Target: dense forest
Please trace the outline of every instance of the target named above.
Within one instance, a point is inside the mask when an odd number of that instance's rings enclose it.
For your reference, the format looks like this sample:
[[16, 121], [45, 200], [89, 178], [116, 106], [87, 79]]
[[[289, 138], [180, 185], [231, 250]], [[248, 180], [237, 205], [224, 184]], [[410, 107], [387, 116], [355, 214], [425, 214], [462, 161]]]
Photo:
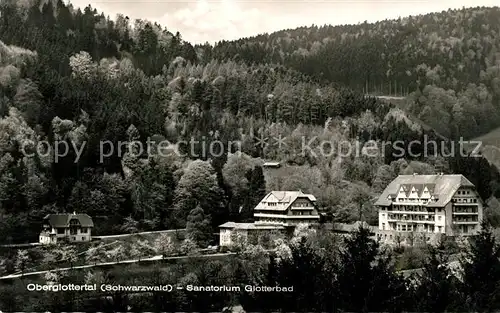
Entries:
[[318, 79], [341, 83], [359, 92], [388, 95], [410, 96], [408, 107], [410, 112], [435, 128], [443, 135], [453, 138], [462, 136], [469, 137], [486, 132], [499, 125], [500, 91], [500, 8], [477, 7], [451, 10], [429, 14], [355, 25], [301, 27], [229, 42], [224, 40], [213, 47], [205, 45], [196, 47], [205, 62], [215, 59], [223, 60], [227, 59], [240, 60], [250, 64], [257, 63], [282, 64]]
[[[138, 20], [132, 23], [127, 17], [118, 16], [114, 21], [88, 6], [83, 11], [59, 1], [24, 2], [3, 1], [0, 8], [0, 115], [1, 140], [0, 151], [0, 232], [4, 242], [24, 242], [36, 240], [42, 217], [49, 212], [85, 212], [94, 217], [99, 225], [96, 233], [105, 234], [184, 227], [189, 219], [206, 219], [213, 228], [228, 220], [251, 220], [251, 210], [267, 191], [274, 189], [302, 190], [316, 195], [323, 211], [333, 213], [339, 221], [354, 221], [364, 214], [365, 219], [376, 223], [376, 212], [370, 201], [392, 179], [401, 173], [462, 173], [475, 183], [484, 199], [500, 194], [498, 170], [483, 158], [442, 155], [443, 148], [427, 156], [395, 156], [391, 147], [373, 156], [353, 154], [344, 157], [339, 150], [324, 154], [326, 140], [332, 147], [339, 143], [362, 144], [375, 140], [378, 145], [399, 140], [406, 144], [413, 140], [440, 140], [433, 131], [423, 127], [402, 109], [359, 93], [334, 82], [318, 81], [305, 74], [279, 64], [247, 64], [238, 60], [203, 59], [190, 44], [158, 25]], [[103, 141], [116, 147], [120, 142], [160, 143], [168, 141], [174, 151], [166, 155], [155, 149], [138, 152], [130, 143], [123, 152], [103, 150]], [[272, 173], [261, 170], [263, 160], [276, 160], [287, 166]], [[223, 142], [216, 154], [203, 154], [204, 144], [216, 141]], [[286, 137], [286, 144], [261, 143], [258, 139]], [[54, 153], [65, 145], [70, 148], [64, 157]], [[182, 141], [198, 140], [189, 151]], [[303, 152], [303, 140], [313, 143]], [[450, 142], [442, 142], [446, 149], [450, 149]], [[423, 152], [420, 145], [411, 152]]]

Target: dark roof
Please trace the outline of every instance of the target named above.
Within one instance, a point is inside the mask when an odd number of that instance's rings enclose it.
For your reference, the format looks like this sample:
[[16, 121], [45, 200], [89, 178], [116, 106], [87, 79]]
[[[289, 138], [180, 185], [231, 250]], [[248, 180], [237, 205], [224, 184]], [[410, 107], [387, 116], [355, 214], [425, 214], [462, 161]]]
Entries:
[[69, 227], [69, 222], [73, 219], [77, 219], [82, 227], [93, 227], [94, 225], [92, 219], [89, 215], [85, 214], [79, 214], [64, 213], [60, 214], [50, 214], [45, 216], [44, 220], [47, 220], [51, 227]]

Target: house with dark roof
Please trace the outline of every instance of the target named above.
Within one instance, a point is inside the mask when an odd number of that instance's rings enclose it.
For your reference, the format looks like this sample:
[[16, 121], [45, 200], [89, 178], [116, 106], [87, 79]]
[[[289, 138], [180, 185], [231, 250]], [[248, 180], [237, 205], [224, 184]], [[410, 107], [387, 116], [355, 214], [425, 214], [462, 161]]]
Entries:
[[375, 204], [379, 209], [379, 237], [390, 238], [399, 238], [400, 234], [421, 233], [428, 241], [436, 235], [453, 236], [467, 236], [476, 234], [480, 229], [480, 224], [483, 218], [483, 203], [474, 185], [462, 175], [447, 175], [443, 174], [431, 175], [400, 175], [387, 186]]
[[54, 244], [60, 242], [86, 242], [91, 241], [91, 232], [94, 225], [91, 217], [86, 214], [80, 214], [74, 213], [69, 213], [49, 214], [43, 218], [43, 228], [38, 241], [43, 244]]

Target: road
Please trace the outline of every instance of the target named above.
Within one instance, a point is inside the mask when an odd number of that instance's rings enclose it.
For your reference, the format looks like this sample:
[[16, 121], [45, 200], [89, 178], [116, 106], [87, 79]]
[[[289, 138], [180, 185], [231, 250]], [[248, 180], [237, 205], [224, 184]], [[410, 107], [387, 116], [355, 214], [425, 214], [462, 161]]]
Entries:
[[[99, 236], [92, 236], [92, 239], [102, 240], [105, 239], [115, 239], [129, 237], [145, 235], [152, 234], [161, 234], [163, 233], [168, 234], [172, 233], [181, 232], [181, 233], [185, 231], [185, 229], [173, 229], [169, 230], [151, 231], [145, 232], [133, 233], [113, 235]], [[1, 248], [20, 248], [40, 246], [41, 244], [37, 242], [33, 243], [12, 244], [8, 244], [0, 245]]]
[[31, 272], [26, 273], [22, 274], [13, 274], [1, 277], [0, 276], [0, 280], [4, 280], [45, 274], [49, 272], [55, 273], [56, 272], [66, 271], [78, 269], [85, 269], [97, 267], [107, 266], [121, 264], [131, 264], [141, 262], [149, 262], [161, 260], [171, 260], [193, 258], [206, 258], [227, 256], [231, 255], [235, 255], [237, 253], [228, 252], [230, 253], [221, 253], [201, 255], [187, 256], [179, 256], [169, 257], [163, 258], [163, 255], [159, 255], [147, 258], [127, 260], [116, 262], [109, 262], [94, 264], [85, 265], [63, 268], [59, 268], [50, 270]]
[[160, 234], [164, 233], [167, 234], [179, 232], [183, 232], [186, 230], [184, 229], [172, 229], [170, 230], [151, 231], [147, 232], [132, 233], [115, 235], [99, 236], [92, 236], [92, 239], [110, 239], [128, 237], [145, 235], [152, 234]]

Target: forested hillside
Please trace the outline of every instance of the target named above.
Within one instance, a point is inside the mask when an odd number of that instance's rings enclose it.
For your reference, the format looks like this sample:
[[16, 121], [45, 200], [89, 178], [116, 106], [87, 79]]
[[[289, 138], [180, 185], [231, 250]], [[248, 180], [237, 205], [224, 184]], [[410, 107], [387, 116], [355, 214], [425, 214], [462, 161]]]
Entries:
[[[88, 213], [96, 219], [96, 233], [106, 234], [185, 227], [214, 227], [228, 220], [240, 221], [251, 219], [251, 210], [267, 190], [278, 189], [301, 190], [315, 194], [323, 211], [334, 213], [340, 221], [354, 221], [361, 216], [376, 223], [376, 215], [370, 201], [389, 181], [400, 173], [422, 173], [448, 172], [463, 173], [477, 185], [484, 199], [498, 193], [498, 171], [482, 158], [443, 158], [439, 149], [433, 157], [394, 156], [390, 147], [374, 156], [352, 154], [344, 156], [334, 148], [342, 143], [362, 147], [368, 140], [408, 143], [412, 140], [435, 137], [406, 116], [404, 111], [331, 82], [317, 82], [304, 74], [281, 65], [249, 65], [239, 61], [198, 60], [191, 45], [157, 25], [144, 21], [131, 22], [121, 15], [114, 21], [88, 7], [82, 11], [58, 1], [36, 1], [29, 6], [25, 2], [3, 1], [0, 8], [0, 217], [0, 237], [6, 242], [36, 241], [42, 217], [49, 212], [75, 211]], [[260, 165], [267, 159], [283, 162], [287, 167], [271, 175], [263, 171]], [[139, 152], [131, 144], [118, 149], [120, 142], [153, 142], [153, 148]], [[221, 142], [216, 153], [206, 154], [206, 145], [216, 141]], [[157, 146], [167, 139], [171, 153], [160, 153]], [[63, 149], [65, 143], [69, 150], [63, 157], [55, 153], [55, 148]], [[273, 139], [286, 137], [286, 144], [277, 144]], [[412, 152], [417, 155], [424, 148], [416, 146]], [[189, 149], [183, 142], [198, 141]], [[311, 144], [304, 150], [304, 141]]]
[[[185, 228], [183, 239], [164, 234], [156, 238], [118, 239], [108, 243], [72, 245], [46, 245], [32, 249], [0, 248], [0, 276], [19, 271], [21, 277], [2, 277], [0, 288], [0, 309], [8, 311], [217, 311], [239, 303], [248, 311], [454, 311], [493, 311], [499, 309], [500, 249], [489, 227], [485, 227], [462, 256], [463, 277], [456, 277], [447, 264], [449, 255], [458, 253], [456, 243], [444, 242], [437, 249], [429, 248], [425, 237], [405, 249], [397, 247], [392, 251], [379, 246], [366, 227], [341, 238], [322, 223], [315, 229], [300, 224], [289, 241], [274, 232], [261, 235], [255, 245], [235, 240], [234, 254], [199, 255], [211, 243], [218, 225], [228, 221], [251, 221], [253, 208], [269, 190], [299, 190], [316, 195], [321, 213], [330, 213], [336, 222], [366, 221], [376, 225], [378, 214], [371, 201], [399, 174], [461, 173], [473, 182], [484, 200], [491, 199], [484, 216], [494, 226], [500, 226], [500, 173], [482, 157], [461, 157], [459, 146], [436, 135], [403, 110], [358, 91], [373, 92], [377, 84], [387, 85], [379, 71], [377, 45], [387, 25], [394, 25], [394, 34], [401, 22], [381, 21], [379, 31], [369, 31], [374, 25], [322, 28], [322, 33], [350, 29], [353, 34], [329, 40], [302, 29], [301, 42], [314, 44], [317, 54], [307, 52], [292, 38], [252, 44], [267, 36], [219, 45], [213, 49], [193, 46], [161, 26], [120, 16], [113, 20], [90, 7], [80, 10], [58, 0], [30, 1], [5, 0], [0, 2], [0, 244], [37, 241], [43, 217], [48, 213], [69, 212], [89, 213], [94, 219], [93, 235], [129, 234], [141, 231]], [[452, 134], [446, 118], [458, 119], [456, 111], [485, 128], [496, 123], [494, 112], [498, 100], [494, 68], [489, 72], [470, 55], [461, 76], [443, 61], [444, 75], [435, 68], [441, 58], [410, 61], [410, 68], [426, 62], [423, 76], [441, 79], [421, 83], [420, 106], [409, 102], [410, 111], [432, 124], [428, 114], [440, 122], [438, 130]], [[87, 291], [34, 292], [26, 288], [30, 283], [45, 285], [153, 286], [173, 284], [173, 292]], [[412, 31], [420, 34], [419, 26], [445, 24], [444, 17], [482, 11], [494, 16], [497, 9], [477, 9], [435, 14], [437, 21], [420, 16]], [[188, 292], [187, 286], [224, 286], [242, 286], [235, 292]], [[388, 77], [408, 92], [416, 88], [412, 73]], [[293, 286], [293, 292], [255, 292], [242, 289], [246, 286]], [[410, 281], [396, 272], [401, 269], [424, 267], [423, 274]], [[472, 29], [462, 28], [465, 36], [483, 38], [482, 25]], [[262, 165], [266, 160], [280, 161], [283, 167], [267, 171]], [[403, 72], [413, 51], [393, 66]], [[386, 52], [399, 53], [406, 44], [393, 42]], [[62, 270], [22, 276], [39, 267]], [[345, 58], [339, 64], [328, 51], [333, 47]], [[76, 271], [74, 261], [95, 265]], [[291, 51], [300, 50], [305, 56], [287, 55], [282, 44]], [[160, 258], [178, 253], [182, 255], [177, 261]], [[148, 265], [145, 256], [160, 256]], [[116, 259], [114, 266], [97, 264]], [[327, 79], [317, 79], [321, 67]], [[437, 149], [422, 144], [434, 140]], [[366, 30], [354, 40], [356, 30]], [[120, 262], [133, 257], [134, 264]], [[481, 56], [494, 55], [491, 48]], [[358, 57], [352, 64], [346, 56]], [[345, 153], [346, 144], [355, 150]], [[275, 49], [269, 58], [266, 49]]]
[[456, 138], [461, 136], [470, 138], [475, 135], [485, 133], [500, 124], [500, 54], [500, 8], [477, 7], [439, 12], [430, 14], [356, 25], [302, 27], [230, 42], [225, 41], [218, 43], [215, 47], [201, 46], [195, 49], [202, 51], [205, 61], [215, 58], [240, 60], [250, 63], [274, 63], [283, 64], [318, 79], [341, 83], [360, 92], [390, 95], [410, 95], [410, 111], [425, 122], [429, 123], [445, 136]]

